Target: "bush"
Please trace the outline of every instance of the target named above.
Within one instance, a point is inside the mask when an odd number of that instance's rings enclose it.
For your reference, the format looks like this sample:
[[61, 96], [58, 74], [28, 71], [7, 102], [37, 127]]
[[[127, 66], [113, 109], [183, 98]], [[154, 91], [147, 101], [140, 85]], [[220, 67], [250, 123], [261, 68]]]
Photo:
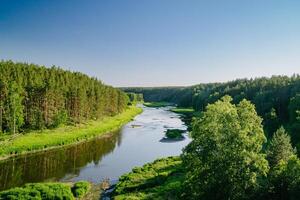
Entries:
[[11, 189], [10, 190], [4, 191], [0, 193], [0, 199], [11, 200], [28, 200], [26, 199], [35, 200], [42, 200], [40, 192], [36, 191], [37, 190], [32, 190], [24, 188], [17, 188], [19, 187]]
[[23, 187], [12, 188], [12, 189], [1, 192], [0, 193], [0, 199], [11, 200], [29, 200], [27, 199], [34, 200], [74, 200], [74, 197], [71, 191], [71, 187], [67, 184], [61, 183], [34, 183], [30, 184], [27, 184]]
[[176, 129], [168, 129], [166, 133], [166, 137], [170, 139], [178, 139], [183, 138], [182, 133], [186, 132], [184, 130]]
[[60, 200], [70, 200], [74, 199], [73, 195], [71, 191], [70, 186], [62, 183], [37, 183], [35, 184], [28, 184], [24, 187], [27, 188], [33, 191], [39, 191], [41, 195], [42, 199], [53, 200], [51, 199]]
[[57, 113], [54, 118], [52, 125], [53, 128], [59, 127], [61, 125], [66, 123], [68, 119], [68, 116], [66, 111], [61, 111]]
[[71, 188], [72, 194], [73, 192], [74, 197], [79, 198], [83, 197], [89, 190], [90, 188], [90, 183], [89, 183], [85, 181], [82, 181], [75, 183], [73, 187]]

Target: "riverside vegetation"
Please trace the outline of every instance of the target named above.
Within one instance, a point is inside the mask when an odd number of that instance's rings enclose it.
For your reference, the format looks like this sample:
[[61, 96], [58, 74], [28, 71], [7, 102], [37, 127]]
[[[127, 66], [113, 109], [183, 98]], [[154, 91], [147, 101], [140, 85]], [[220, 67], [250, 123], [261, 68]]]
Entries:
[[57, 127], [63, 124], [79, 124], [87, 120], [96, 120], [108, 116], [113, 116], [125, 110], [129, 101], [128, 97], [125, 93], [118, 89], [105, 85], [100, 81], [95, 78], [91, 78], [81, 73], [66, 71], [56, 67], [48, 68], [31, 64], [19, 63], [14, 63], [10, 61], [2, 61], [0, 64], [0, 72], [1, 76], [0, 81], [0, 133], [15, 134], [19, 132], [24, 133], [31, 130], [38, 130]]
[[0, 156], [3, 158], [13, 155], [31, 152], [35, 150], [40, 150], [48, 148], [71, 144], [99, 136], [119, 129], [125, 124], [134, 118], [138, 114], [143, 110], [134, 106], [132, 106], [127, 109], [121, 113], [115, 116], [111, 117], [106, 117], [100, 120], [94, 121], [89, 121], [79, 126], [63, 126], [55, 129], [38, 131], [32, 131], [24, 135], [19, 134], [14, 137], [10, 137], [0, 142]]
[[81, 73], [65, 71], [56, 67], [48, 68], [31, 64], [21, 63], [16, 63], [9, 61], [0, 61], [0, 132], [0, 157], [5, 158], [11, 155], [73, 143], [105, 133], [116, 130], [129, 121], [142, 110], [133, 106], [127, 107], [130, 102], [129, 96], [120, 90], [103, 84], [103, 83], [95, 78], [91, 78]]
[[61, 200], [69, 200], [80, 199], [86, 195], [90, 188], [91, 187], [89, 183], [85, 181], [81, 181], [74, 184], [66, 183], [41, 183], [27, 184], [23, 187], [19, 187], [8, 190], [1, 192], [0, 193], [0, 199], [7, 200], [34, 200], [54, 200], [52, 199]]
[[[221, 199], [230, 199], [234, 200], [245, 199], [298, 199], [300, 192], [300, 161], [295, 147], [300, 147], [300, 76], [296, 75], [291, 77], [275, 76], [271, 78], [245, 79], [224, 83], [201, 84], [189, 87], [151, 88], [122, 88], [128, 95], [120, 90], [104, 85], [98, 80], [79, 73], [68, 72], [55, 67], [50, 69], [22, 63], [15, 63], [3, 60], [0, 64], [0, 124], [2, 156], [71, 143], [107, 132], [113, 127], [119, 127], [141, 111], [137, 107], [127, 105], [139, 99], [152, 102], [148, 106], [157, 107], [169, 104], [176, 104], [181, 107], [172, 111], [194, 119], [189, 121], [192, 141], [183, 151], [181, 156], [159, 159], [140, 168], [134, 168], [131, 173], [121, 176], [113, 194], [115, 199]], [[14, 188], [0, 193], [1, 199], [30, 199], [32, 194], [37, 196], [32, 199], [45, 199], [49, 198], [66, 199], [80, 198], [89, 187], [84, 182], [73, 186], [62, 183], [38, 183], [26, 185], [22, 188]], [[51, 141], [49, 145], [46, 140]]]
[[232, 103], [232, 98], [229, 96], [225, 96], [213, 104], [209, 104], [203, 113], [193, 121], [192, 125], [193, 129], [191, 135], [193, 139], [191, 143], [184, 149], [182, 155], [179, 157], [160, 159], [144, 166], [140, 168], [134, 168], [131, 173], [123, 175], [116, 187], [114, 194], [114, 199], [221, 199], [298, 199], [300, 192], [300, 161], [296, 154], [296, 150], [292, 146], [290, 137], [282, 126], [279, 128], [268, 141], [264, 134], [262, 123], [262, 119], [258, 116], [255, 110], [255, 106], [249, 101], [243, 100], [236, 104]]
[[[107, 133], [115, 131], [128, 122], [133, 119], [133, 117], [142, 112], [142, 109], [135, 106], [136, 102], [142, 100], [142, 96], [135, 94], [127, 94], [118, 89], [102, 84], [99, 80], [92, 78], [80, 73], [65, 71], [57, 67], [47, 68], [31, 64], [19, 63], [14, 63], [10, 61], [1, 61], [0, 64], [0, 138], [0, 159], [4, 159], [13, 155], [51, 148], [83, 141]], [[23, 187], [13, 188], [0, 193], [0, 199], [79, 199], [89, 190], [90, 184], [86, 182], [78, 182], [74, 184], [54, 183], [37, 183], [27, 184]]]
[[168, 129], [166, 132], [166, 138], [170, 139], [174, 139], [176, 140], [177, 139], [181, 139], [185, 137], [182, 135], [185, 131], [186, 130], [174, 129]]
[[265, 134], [268, 139], [271, 139], [275, 131], [282, 126], [284, 127], [287, 132], [291, 137], [291, 143], [300, 150], [300, 75], [294, 75], [290, 77], [286, 76], [272, 76], [270, 79], [265, 77], [252, 79], [238, 79], [233, 81], [222, 83], [216, 83], [202, 84], [186, 87], [174, 87], [132, 88], [121, 88], [126, 92], [142, 93], [146, 102], [155, 102], [164, 101], [174, 103], [181, 107], [192, 107], [197, 112], [203, 112], [208, 104], [212, 104], [223, 96], [228, 95], [232, 97], [234, 103], [239, 103], [243, 98], [248, 100], [255, 105], [258, 115], [263, 118], [263, 126]]

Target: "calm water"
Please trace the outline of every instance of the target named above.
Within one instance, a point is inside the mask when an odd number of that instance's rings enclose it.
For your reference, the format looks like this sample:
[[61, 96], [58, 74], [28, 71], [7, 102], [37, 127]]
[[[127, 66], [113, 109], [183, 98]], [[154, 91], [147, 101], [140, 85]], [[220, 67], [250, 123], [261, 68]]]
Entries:
[[164, 135], [164, 131], [168, 128], [173, 128], [186, 129], [186, 127], [177, 114], [168, 111], [168, 108], [153, 108], [143, 107], [144, 112], [138, 116], [131, 122], [124, 126], [120, 131], [106, 135], [106, 136], [72, 146], [24, 156], [17, 157], [4, 161], [0, 162], [0, 190], [22, 185], [31, 182], [56, 181], [69, 181], [86, 180], [97, 183], [101, 182], [104, 179], [108, 178], [112, 181], [116, 181], [120, 175], [129, 171], [136, 166], [140, 166], [157, 158], [180, 154], [183, 147], [189, 143], [191, 139], [186, 136], [185, 140], [177, 142], [160, 142]]

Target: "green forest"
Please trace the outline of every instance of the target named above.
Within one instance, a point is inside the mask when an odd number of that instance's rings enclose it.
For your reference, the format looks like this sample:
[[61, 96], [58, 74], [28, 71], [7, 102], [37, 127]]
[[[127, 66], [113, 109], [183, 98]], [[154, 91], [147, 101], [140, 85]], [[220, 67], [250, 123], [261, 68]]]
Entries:
[[12, 134], [34, 130], [38, 130], [57, 127], [63, 124], [73, 125], [82, 123], [88, 120], [95, 120], [103, 118], [107, 116], [113, 116], [120, 113], [126, 109], [128, 102], [128, 96], [123, 92], [110, 86], [104, 85], [101, 81], [96, 78], [91, 78], [81, 73], [66, 71], [54, 66], [49, 68], [32, 64], [22, 63], [15, 63], [11, 61], [0, 61], [0, 133]]
[[300, 75], [294, 75], [290, 77], [286, 76], [273, 76], [270, 78], [243, 79], [222, 83], [218, 83], [200, 84], [188, 87], [169, 87], [147, 88], [121, 88], [127, 92], [134, 92], [143, 94], [145, 101], [155, 102], [164, 101], [175, 103], [181, 107], [193, 107], [195, 111], [204, 111], [207, 105], [213, 103], [217, 100], [226, 95], [232, 96], [234, 103], [239, 103], [243, 98], [248, 100], [255, 105], [258, 115], [263, 118], [263, 125], [266, 137], [270, 138], [279, 127], [283, 126], [290, 135], [291, 136], [293, 145], [300, 148]]
[[120, 181], [117, 185], [114, 194], [114, 198], [119, 200], [142, 199], [190, 199], [221, 200], [226, 199], [241, 200], [239, 199], [250, 200], [256, 199], [267, 200], [288, 199], [295, 200], [299, 198], [300, 192], [300, 161], [296, 154], [296, 149], [292, 146], [290, 137], [283, 127], [278, 128], [270, 139], [265, 136], [262, 123], [262, 118], [258, 116], [254, 104], [247, 100], [243, 99], [238, 104], [233, 103], [233, 98], [227, 95], [218, 100], [214, 103], [208, 105], [199, 117], [193, 119], [191, 132], [192, 142], [185, 147], [180, 157], [166, 158], [157, 160], [140, 168], [134, 168], [131, 172], [120, 177]]
[[[180, 156], [159, 159], [140, 168], [134, 168], [130, 173], [122, 175], [112, 194], [115, 199], [219, 199], [297, 199], [300, 194], [300, 161], [298, 157], [300, 144], [300, 76], [274, 76], [270, 78], [242, 79], [224, 83], [201, 84], [188, 87], [130, 88], [115, 88], [106, 85], [97, 79], [77, 72], [66, 71], [56, 67], [48, 68], [31, 64], [2, 61], [0, 65], [1, 78], [0, 83], [0, 120], [1, 140], [0, 155], [4, 156], [69, 144], [119, 129], [143, 110], [135, 105], [142, 102], [150, 109], [158, 109], [171, 107], [170, 111], [182, 115], [182, 120], [187, 124], [192, 140], [183, 150]], [[63, 192], [71, 199], [77, 196], [71, 192], [72, 186], [50, 183], [45, 185], [38, 183], [4, 191], [0, 195], [5, 199], [37, 197], [41, 199], [48, 199], [54, 194], [52, 190]], [[169, 138], [183, 138], [181, 129], [168, 129], [165, 134]], [[171, 131], [177, 131], [173, 137]], [[51, 195], [46, 198], [42, 195]], [[12, 172], [11, 177], [16, 176]]]

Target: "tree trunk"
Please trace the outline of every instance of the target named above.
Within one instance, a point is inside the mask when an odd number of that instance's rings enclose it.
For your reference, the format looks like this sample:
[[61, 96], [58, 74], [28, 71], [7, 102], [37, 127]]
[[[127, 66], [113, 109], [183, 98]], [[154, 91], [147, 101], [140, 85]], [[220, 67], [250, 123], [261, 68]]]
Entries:
[[13, 112], [13, 133], [15, 136], [16, 130], [16, 115], [15, 117], [16, 113], [15, 114], [16, 110], [15, 105], [16, 107], [15, 103], [15, 99], [14, 97], [13, 104], [14, 105]]
[[2, 127], [3, 121], [3, 119], [2, 114], [3, 116], [2, 105], [0, 108], [0, 133], [4, 132], [3, 131]]

